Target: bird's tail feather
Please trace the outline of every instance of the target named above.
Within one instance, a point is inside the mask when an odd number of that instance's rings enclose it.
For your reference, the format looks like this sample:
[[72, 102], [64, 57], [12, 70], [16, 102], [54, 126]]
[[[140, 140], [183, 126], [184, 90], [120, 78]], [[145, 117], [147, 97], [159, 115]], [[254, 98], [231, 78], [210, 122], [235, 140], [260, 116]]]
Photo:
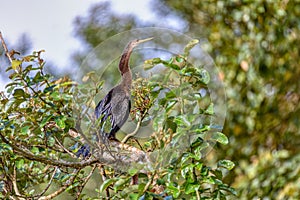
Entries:
[[89, 145], [88, 144], [84, 144], [84, 145], [80, 147], [78, 151], [76, 153], [77, 158], [81, 156], [84, 158], [89, 157], [91, 153], [90, 149], [91, 149]]

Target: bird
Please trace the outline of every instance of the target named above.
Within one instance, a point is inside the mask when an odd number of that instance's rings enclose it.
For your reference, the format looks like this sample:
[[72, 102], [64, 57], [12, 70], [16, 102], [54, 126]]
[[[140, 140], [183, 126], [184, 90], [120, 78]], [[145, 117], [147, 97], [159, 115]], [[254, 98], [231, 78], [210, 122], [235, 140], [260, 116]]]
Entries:
[[[99, 131], [101, 137], [101, 141], [112, 140], [117, 141], [116, 134], [128, 119], [131, 107], [131, 102], [130, 98], [131, 96], [132, 74], [129, 64], [131, 54], [135, 46], [148, 41], [154, 38], [147, 38], [145, 39], [136, 39], [129, 42], [123, 51], [120, 59], [118, 68], [121, 75], [121, 79], [120, 83], [111, 89], [105, 96], [97, 105], [94, 113], [97, 120], [103, 125], [106, 120], [110, 119], [110, 130], [107, 134], [102, 130]], [[76, 155], [78, 156], [82, 155], [85, 157], [89, 154], [90, 148], [88, 144], [86, 144], [77, 151]]]

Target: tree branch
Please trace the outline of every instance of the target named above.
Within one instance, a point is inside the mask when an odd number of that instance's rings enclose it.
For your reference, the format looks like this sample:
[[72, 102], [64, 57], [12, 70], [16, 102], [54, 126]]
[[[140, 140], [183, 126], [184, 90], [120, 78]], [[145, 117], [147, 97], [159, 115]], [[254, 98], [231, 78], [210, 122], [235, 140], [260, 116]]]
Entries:
[[97, 166], [98, 165], [94, 165], [92, 169], [88, 175], [88, 176], [83, 179], [83, 183], [80, 185], [79, 190], [77, 193], [77, 199], [78, 199], [80, 195], [82, 192], [82, 191], [89, 180], [94, 172]]
[[[106, 173], [103, 165], [98, 165], [98, 168], [100, 172], [100, 174], [102, 178], [102, 182], [104, 182], [107, 178], [106, 177]], [[109, 188], [106, 188], [106, 197], [109, 198], [110, 198], [110, 195]]]
[[[17, 177], [16, 166], [13, 166], [13, 171], [12, 180], [13, 186], [15, 193], [17, 196], [21, 196], [21, 195], [18, 188], [17, 183]], [[25, 199], [23, 198], [21, 198], [21, 200]]]
[[65, 186], [60, 187], [60, 189], [56, 191], [49, 195], [41, 197], [41, 198], [38, 199], [41, 200], [48, 200], [52, 199], [60, 194], [65, 191], [66, 188], [73, 184], [74, 181], [81, 169], [76, 169], [73, 174], [74, 174], [72, 178], [70, 180], [69, 178], [68, 184], [64, 185]]
[[55, 141], [59, 144], [57, 145], [64, 150], [64, 152], [68, 153], [71, 157], [76, 158], [76, 155], [63, 146], [59, 140], [58, 141], [57, 137], [54, 136]]
[[93, 156], [87, 160], [85, 160], [78, 162], [67, 161], [59, 159], [54, 159], [41, 155], [36, 155], [32, 153], [32, 152], [22, 145], [18, 144], [18, 142], [14, 141], [8, 141], [2, 133], [0, 133], [0, 137], [2, 141], [9, 145], [17, 152], [22, 156], [30, 160], [38, 161], [42, 163], [54, 166], [65, 167], [71, 167], [76, 169], [80, 169], [84, 167], [89, 166], [96, 163], [118, 167], [122, 171], [126, 170], [132, 163], [145, 164], [150, 166], [151, 164], [150, 160], [147, 154], [143, 151], [135, 147], [115, 141], [110, 141], [110, 149], [103, 151], [103, 149], [95, 149]]
[[141, 124], [142, 118], [140, 118], [134, 131], [131, 133], [125, 136], [121, 142], [121, 143], [125, 144], [123, 143], [126, 143], [129, 138], [132, 137], [137, 134], [137, 133], [139, 129]]
[[0, 30], [0, 39], [3, 47], [6, 55], [8, 58], [10, 62], [11, 63], [12, 63], [12, 59], [13, 60], [9, 52], [4, 39]]
[[19, 153], [26, 158], [30, 160], [38, 161], [43, 163], [55, 166], [64, 167], [70, 167], [78, 169], [85, 167], [98, 162], [98, 159], [90, 159], [85, 161], [77, 162], [71, 162], [59, 159], [57, 160], [52, 159], [45, 156], [41, 156], [41, 155], [38, 156], [32, 153], [27, 149], [22, 146], [16, 145], [15, 146], [16, 141], [12, 142], [8, 141], [0, 132], [0, 136], [2, 140], [2, 141], [11, 146], [15, 151]]
[[59, 167], [55, 167], [55, 168], [51, 177], [47, 185], [41, 193], [33, 197], [39, 197], [43, 196], [50, 187], [54, 178], [55, 175], [58, 168]]

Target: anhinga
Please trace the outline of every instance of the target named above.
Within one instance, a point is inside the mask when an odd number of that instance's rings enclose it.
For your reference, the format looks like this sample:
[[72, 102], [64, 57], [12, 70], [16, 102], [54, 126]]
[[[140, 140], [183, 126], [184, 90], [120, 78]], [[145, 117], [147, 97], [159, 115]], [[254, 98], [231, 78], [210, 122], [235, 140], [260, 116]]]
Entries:
[[[107, 137], [110, 140], [117, 140], [115, 136], [116, 134], [127, 120], [130, 112], [131, 105], [130, 98], [131, 94], [132, 74], [129, 64], [130, 56], [132, 52], [134, 47], [141, 43], [151, 40], [153, 38], [149, 38], [140, 40], [138, 39], [132, 41], [128, 43], [122, 54], [119, 64], [119, 70], [122, 78], [120, 83], [110, 90], [106, 96], [100, 101], [96, 107], [95, 111], [95, 115], [97, 119], [99, 119], [101, 125], [110, 117], [111, 128], [109, 133], [105, 133], [104, 131], [100, 131], [100, 135], [104, 141]], [[83, 155], [85, 158], [89, 153], [89, 145], [85, 145], [78, 150], [77, 155]]]

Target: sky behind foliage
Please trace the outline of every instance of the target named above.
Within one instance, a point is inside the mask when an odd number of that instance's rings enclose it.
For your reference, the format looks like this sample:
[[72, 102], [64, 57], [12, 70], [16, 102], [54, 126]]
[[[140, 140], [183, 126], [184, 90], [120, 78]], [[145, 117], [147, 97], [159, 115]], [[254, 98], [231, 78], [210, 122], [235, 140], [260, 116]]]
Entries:
[[[59, 67], [64, 67], [68, 65], [69, 55], [76, 49], [80, 48], [80, 44], [79, 40], [75, 38], [72, 32], [74, 28], [74, 17], [81, 15], [86, 15], [90, 6], [98, 2], [103, 2], [103, 0], [87, 0], [83, 1], [77, 0], [67, 0], [61, 1], [57, 0], [49, 1], [43, 1], [35, 0], [23, 1], [14, 0], [1, 3], [0, 12], [0, 24], [1, 30], [5, 38], [9, 43], [16, 44], [20, 36], [24, 33], [28, 34], [30, 39], [32, 40], [32, 50], [44, 49], [47, 51], [44, 55], [48, 61], [52, 62]], [[146, 21], [155, 17], [150, 11], [150, 7], [148, 7], [149, 0], [141, 1], [130, 0], [126, 1], [111, 0], [113, 10], [121, 14], [131, 12], [138, 15], [140, 19]]]

